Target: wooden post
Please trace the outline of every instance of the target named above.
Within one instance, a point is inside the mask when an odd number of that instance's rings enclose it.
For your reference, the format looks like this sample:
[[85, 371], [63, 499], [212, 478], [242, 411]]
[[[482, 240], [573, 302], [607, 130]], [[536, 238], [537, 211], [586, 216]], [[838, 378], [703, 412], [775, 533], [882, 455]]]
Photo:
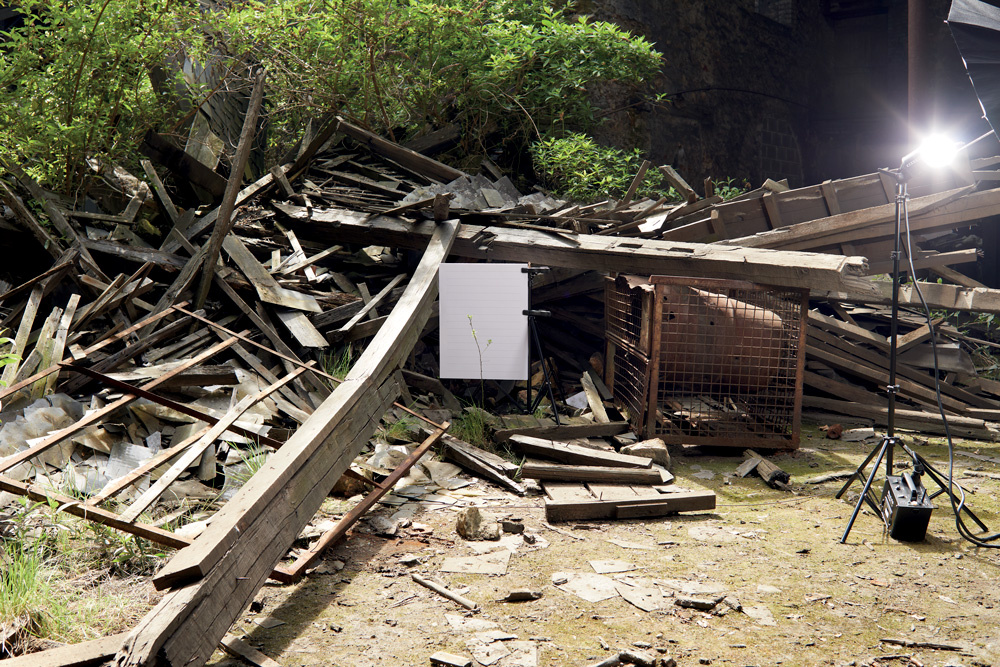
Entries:
[[200, 309], [204, 305], [215, 271], [215, 266], [218, 260], [224, 238], [231, 229], [236, 199], [243, 179], [243, 173], [252, 147], [252, 143], [263, 95], [265, 72], [262, 68], [257, 74], [247, 113], [244, 122], [232, 170], [207, 248], [204, 260], [204, 267], [194, 303], [194, 309]]

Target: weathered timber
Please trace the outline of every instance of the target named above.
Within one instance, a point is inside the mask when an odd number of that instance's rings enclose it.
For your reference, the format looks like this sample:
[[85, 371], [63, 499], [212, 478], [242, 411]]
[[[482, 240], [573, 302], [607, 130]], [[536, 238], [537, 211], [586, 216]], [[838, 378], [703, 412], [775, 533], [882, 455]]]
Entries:
[[237, 150], [233, 162], [232, 169], [211, 235], [206, 245], [204, 260], [204, 269], [196, 293], [194, 301], [195, 308], [201, 308], [204, 304], [216, 269], [216, 265], [224, 240], [232, 228], [236, 201], [253, 144], [252, 140], [256, 131], [257, 119], [263, 99], [264, 89], [265, 70], [261, 69], [255, 75], [254, 85], [242, 128]]
[[[849, 234], [851, 240], [871, 239], [886, 235], [885, 227], [895, 220], [895, 203], [887, 203], [882, 205], [811, 220], [748, 236], [721, 241], [719, 245], [730, 245], [746, 247], [795, 249], [819, 247], [839, 242], [842, 235]], [[961, 221], [971, 221], [994, 213], [987, 212], [1000, 201], [1000, 191], [970, 194], [971, 186], [912, 199], [910, 203], [910, 216], [911, 224], [921, 219], [921, 224], [940, 225], [956, 224]]]
[[[578, 234], [574, 244], [548, 233], [516, 228], [463, 225], [451, 254], [461, 257], [516, 262], [531, 262], [543, 265], [647, 275], [679, 275], [755, 281], [760, 284], [851, 293], [860, 296], [877, 294], [867, 279], [865, 258], [834, 256], [826, 254], [787, 252], [714, 245]], [[419, 249], [436, 226], [432, 221], [419, 223], [383, 216], [371, 218], [343, 209], [313, 209], [312, 221], [296, 228], [300, 237], [324, 238], [328, 242], [356, 242], [369, 245], [375, 243], [402, 248]], [[317, 225], [320, 214], [327, 221], [339, 223], [335, 226]]]
[[446, 434], [442, 440], [444, 447], [444, 455], [459, 465], [471, 471], [478, 476], [488, 479], [499, 485], [509, 489], [519, 495], [525, 495], [525, 488], [509, 477], [508, 472], [504, 464], [508, 463], [496, 455], [486, 452]]
[[588, 465], [572, 465], [549, 463], [529, 459], [521, 466], [521, 476], [525, 478], [562, 481], [588, 481], [633, 484], [661, 484], [662, 480], [659, 470]]
[[127, 635], [122, 633], [80, 643], [61, 646], [47, 650], [4, 659], [4, 667], [95, 667], [103, 664], [114, 657], [115, 653]]
[[354, 125], [339, 117], [337, 130], [346, 134], [356, 141], [368, 147], [374, 152], [391, 160], [412, 171], [434, 180], [447, 183], [463, 176], [464, 172], [460, 171], [419, 153], [382, 138], [375, 134]]
[[395, 485], [438, 441], [445, 433], [450, 424], [446, 422], [434, 431], [371, 492], [356, 506], [338, 521], [336, 525], [321, 536], [315, 544], [301, 554], [287, 570], [294, 581], [300, 578], [321, 556], [324, 551], [341, 539], [354, 524], [386, 494], [393, 490]]
[[[710, 491], [668, 493], [657, 496], [643, 496], [632, 499], [622, 499], [604, 500], [596, 498], [593, 494], [580, 494], [581, 498], [565, 499], [545, 499], [546, 519], [550, 522], [576, 520], [601, 520], [664, 516], [678, 512], [712, 510], [716, 505], [716, 495]], [[545, 484], [546, 492], [550, 491], [550, 484]]]
[[[87, 427], [100, 422], [100, 420], [135, 401], [138, 397], [132, 394], [127, 394], [122, 397], [98, 410], [91, 411], [75, 423], [62, 429], [50, 433], [42, 442], [3, 459], [0, 463], [0, 473], [4, 472], [21, 463], [47, 451], [62, 441]], [[236, 342], [235, 337], [211, 347], [201, 354], [184, 363], [160, 377], [142, 386], [143, 389], [149, 390], [164, 383], [172, 377], [205, 360], [210, 358]]]
[[437, 268], [449, 252], [458, 228], [458, 221], [447, 221], [439, 225], [409, 286], [387, 322], [340, 385], [267, 463], [215, 517], [208, 529], [166, 566], [158, 578], [159, 586], [183, 586], [171, 592], [140, 622], [116, 658], [119, 665], [169, 665], [199, 667], [207, 662], [218, 643], [309, 520], [377, 426], [382, 413], [400, 391], [401, 383], [395, 370], [405, 358], [425, 324], [428, 308], [437, 293]]
[[[813, 396], [803, 396], [804, 407], [813, 407], [847, 415], [871, 419], [881, 425], [887, 424], [888, 408], [864, 402], [824, 398]], [[945, 428], [939, 413], [897, 408], [895, 414], [895, 426], [903, 429], [935, 434], [945, 434]], [[964, 437], [994, 441], [1000, 439], [1000, 433], [986, 423], [984, 419], [954, 415], [947, 415], [947, 426], [953, 436]]]
[[203, 453], [219, 439], [251, 407], [306, 370], [300, 367], [294, 372], [254, 394], [245, 397], [234, 406], [207, 431], [204, 436], [190, 446], [165, 473], [129, 506], [121, 515], [124, 520], [133, 521], [150, 506], [166, 491], [167, 487], [197, 461], [201, 459]]
[[[982, 287], [966, 287], [941, 283], [921, 282], [919, 288], [929, 308], [1000, 314], [1000, 290]], [[878, 291], [875, 295], [864, 295], [821, 289], [811, 291], [811, 298], [825, 298], [837, 301], [855, 302], [873, 305], [890, 305], [892, 297], [892, 281], [870, 281], [869, 285]], [[899, 302], [901, 306], [923, 307], [913, 283], [908, 283], [899, 287]]]
[[633, 456], [622, 454], [612, 451], [599, 450], [576, 445], [522, 435], [515, 435], [510, 438], [525, 454], [543, 457], [564, 463], [575, 465], [586, 465], [629, 468], [640, 468], [647, 469], [651, 467], [652, 459], [647, 457]]
[[222, 198], [225, 188], [226, 180], [216, 172], [200, 162], [192, 156], [172, 144], [164, 137], [150, 130], [146, 135], [140, 148], [140, 152], [163, 165], [170, 171], [180, 177], [188, 180], [199, 187], [204, 189], [215, 198]]
[[497, 442], [503, 442], [515, 435], [524, 435], [553, 440], [565, 440], [582, 437], [608, 437], [621, 434], [629, 430], [629, 423], [624, 421], [601, 424], [570, 424], [542, 426], [532, 426], [504, 429], [498, 429], [493, 436]]
[[190, 544], [189, 540], [162, 529], [147, 525], [127, 522], [112, 512], [84, 504], [78, 500], [35, 485], [24, 483], [0, 474], [0, 490], [26, 497], [35, 502], [54, 503], [60, 511], [119, 530], [145, 538], [155, 543], [174, 548], [183, 548]]

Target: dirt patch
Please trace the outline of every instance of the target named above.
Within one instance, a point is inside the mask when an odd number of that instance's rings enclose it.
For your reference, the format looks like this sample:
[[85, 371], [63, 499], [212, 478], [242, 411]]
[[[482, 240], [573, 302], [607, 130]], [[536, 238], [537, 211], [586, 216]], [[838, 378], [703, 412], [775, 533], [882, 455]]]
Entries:
[[[674, 657], [679, 664], [800, 665], [895, 664], [1000, 665], [997, 553], [961, 541], [945, 498], [938, 498], [925, 543], [909, 544], [888, 539], [879, 520], [864, 509], [845, 544], [839, 544], [861, 485], [855, 484], [843, 500], [833, 498], [844, 482], [802, 483], [823, 473], [854, 468], [877, 442], [836, 442], [807, 426], [801, 450], [772, 458], [792, 475], [794, 494], [768, 489], [759, 478], [731, 476], [741, 459], [738, 452], [675, 451], [674, 471], [682, 487], [716, 491], [717, 511], [652, 520], [560, 524], [555, 531], [546, 526], [541, 497], [519, 498], [482, 483], [476, 486], [486, 494], [468, 499], [500, 516], [522, 519], [535, 544], [515, 544], [506, 574], [498, 576], [441, 572], [445, 558], [475, 555], [487, 547], [462, 540], [454, 531], [456, 507], [430, 504], [419, 509], [412, 526], [391, 539], [357, 531], [329, 553], [322, 568], [295, 587], [266, 587], [259, 596], [260, 611], [246, 614], [234, 629], [286, 667], [313, 665], [427, 665], [429, 656], [439, 650], [490, 660], [507, 650], [493, 665], [531, 664], [525, 643], [534, 650], [538, 665], [586, 665], [607, 658], [613, 651], [638, 648], [658, 658]], [[658, 608], [645, 612], [618, 594], [594, 603], [553, 584], [553, 574], [596, 574], [591, 562], [614, 560], [635, 568], [603, 575], [627, 590], [649, 588]], [[998, 529], [998, 480], [989, 478], [1000, 466], [987, 460], [956, 456], [956, 477], [973, 493], [968, 501], [989, 527]], [[434, 578], [481, 605], [472, 613], [413, 582], [411, 572]], [[938, 441], [910, 440], [923, 455], [947, 471], [947, 449]], [[677, 596], [711, 598], [728, 596], [710, 612], [675, 606]], [[513, 589], [541, 590], [541, 599], [518, 603], [499, 602]], [[1000, 445], [962, 441], [961, 450], [1000, 458]], [[886, 638], [961, 647], [958, 652], [885, 643]], [[253, 621], [263, 616], [284, 622], [267, 630]], [[328, 564], [340, 560], [342, 571]]]

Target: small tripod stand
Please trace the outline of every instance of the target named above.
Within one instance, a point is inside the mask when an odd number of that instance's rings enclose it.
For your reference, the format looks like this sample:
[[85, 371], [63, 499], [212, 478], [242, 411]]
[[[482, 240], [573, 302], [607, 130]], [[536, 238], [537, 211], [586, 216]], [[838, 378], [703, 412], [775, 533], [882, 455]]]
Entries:
[[[523, 404], [518, 398], [502, 387], [499, 388], [515, 406], [522, 409], [525, 414], [533, 414], [540, 404], [542, 399], [548, 395], [556, 425], [561, 425], [553, 388], [553, 382], [550, 375], [546, 357], [538, 331], [537, 318], [551, 317], [552, 312], [544, 310], [530, 309], [530, 285], [531, 279], [540, 274], [549, 271], [549, 267], [522, 267], [521, 272], [529, 274], [529, 308], [521, 312], [526, 316], [529, 330], [529, 348], [527, 388], [526, 399]], [[539, 358], [544, 380], [534, 400], [532, 399], [531, 364], [531, 347], [535, 349]]]

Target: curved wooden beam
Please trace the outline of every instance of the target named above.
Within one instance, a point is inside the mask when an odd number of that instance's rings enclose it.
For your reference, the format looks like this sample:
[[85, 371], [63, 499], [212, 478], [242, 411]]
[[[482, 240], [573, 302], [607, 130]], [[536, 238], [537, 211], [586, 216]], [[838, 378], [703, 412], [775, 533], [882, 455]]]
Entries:
[[421, 334], [437, 292], [437, 272], [458, 234], [459, 222], [447, 220], [436, 227], [414, 276], [393, 312], [344, 380], [268, 462], [213, 519], [209, 528], [170, 562], [153, 581], [158, 588], [172, 589], [133, 631], [115, 659], [118, 666], [159, 665], [201, 667], [301, 531], [321, 505], [326, 495], [375, 431], [381, 417], [400, 392], [402, 384], [397, 369]]

